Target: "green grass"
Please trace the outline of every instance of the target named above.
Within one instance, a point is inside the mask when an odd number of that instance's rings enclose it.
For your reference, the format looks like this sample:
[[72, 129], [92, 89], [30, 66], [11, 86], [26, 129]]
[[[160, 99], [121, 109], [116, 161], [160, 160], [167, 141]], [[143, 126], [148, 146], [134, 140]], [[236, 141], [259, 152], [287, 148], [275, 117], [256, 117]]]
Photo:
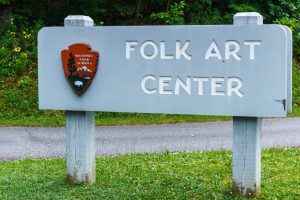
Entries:
[[160, 114], [149, 114], [129, 113], [119, 113], [118, 116], [114, 117], [96, 117], [96, 124], [99, 125], [130, 125], [141, 124], [145, 125], [156, 124], [164, 124], [168, 123], [170, 124], [174, 123], [193, 122], [200, 122], [219, 121], [230, 120], [231, 118], [232, 117], [215, 116], [211, 116], [189, 115], [182, 115]]
[[[221, 121], [233, 119], [231, 117], [217, 116], [210, 116], [188, 115], [178, 115], [156, 114], [151, 114], [129, 113], [96, 113], [96, 125], [99, 126], [122, 125], [137, 125], [164, 124], [183, 123], [202, 122]], [[0, 120], [0, 127], [11, 126], [46, 126], [50, 127], [53, 126], [65, 126], [65, 113], [57, 116], [45, 116], [41, 115], [41, 116], [13, 118], [3, 119]]]
[[[93, 185], [70, 185], [65, 182], [65, 160], [61, 159], [40, 160], [0, 161], [0, 199], [206, 199], [242, 199], [240, 198], [233, 198], [231, 194], [231, 152], [227, 151], [210, 151], [212, 152], [192, 153], [171, 153], [127, 155], [111, 157], [105, 157], [97, 158], [97, 182]], [[300, 195], [300, 175], [299, 171], [300, 161], [300, 149], [271, 149], [263, 151], [262, 164], [262, 192], [258, 199], [299, 199]]]

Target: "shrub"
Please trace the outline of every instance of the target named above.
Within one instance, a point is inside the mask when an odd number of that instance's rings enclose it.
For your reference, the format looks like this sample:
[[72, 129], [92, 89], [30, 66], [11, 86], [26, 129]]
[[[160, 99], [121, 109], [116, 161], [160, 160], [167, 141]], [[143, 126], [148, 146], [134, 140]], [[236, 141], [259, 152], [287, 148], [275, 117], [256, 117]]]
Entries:
[[18, 15], [14, 15], [3, 27], [0, 37], [0, 78], [3, 79], [10, 77], [11, 78], [19, 77], [26, 72], [32, 71], [37, 66], [36, 62], [37, 58], [37, 43], [36, 39], [38, 31], [42, 26], [41, 21], [37, 21], [32, 24], [34, 25], [29, 25], [26, 18]]

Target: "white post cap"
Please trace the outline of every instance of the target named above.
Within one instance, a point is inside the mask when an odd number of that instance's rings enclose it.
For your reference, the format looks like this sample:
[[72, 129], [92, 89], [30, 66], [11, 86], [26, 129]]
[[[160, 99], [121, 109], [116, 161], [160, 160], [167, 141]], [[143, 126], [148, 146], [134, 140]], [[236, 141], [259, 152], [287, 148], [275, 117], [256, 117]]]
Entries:
[[67, 16], [64, 20], [64, 25], [65, 27], [69, 27], [73, 26], [72, 27], [76, 26], [83, 27], [87, 27], [94, 26], [94, 22], [89, 16], [79, 15], [71, 15]]
[[262, 25], [263, 23], [263, 16], [256, 12], [240, 12], [235, 14], [233, 19], [234, 23], [234, 25]]

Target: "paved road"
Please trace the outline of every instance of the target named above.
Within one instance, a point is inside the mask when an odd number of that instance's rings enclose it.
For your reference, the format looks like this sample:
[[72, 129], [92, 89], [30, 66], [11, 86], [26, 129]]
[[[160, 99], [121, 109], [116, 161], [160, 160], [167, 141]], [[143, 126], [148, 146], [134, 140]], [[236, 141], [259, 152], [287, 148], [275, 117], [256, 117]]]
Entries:
[[[155, 152], [170, 151], [201, 151], [219, 149], [231, 149], [232, 143], [232, 122], [214, 122], [210, 123], [196, 123], [169, 125], [131, 126], [120, 126], [96, 127], [96, 151], [97, 155], [111, 155], [127, 153]], [[29, 128], [20, 127], [16, 128], [0, 128], [0, 160], [10, 160], [19, 159], [27, 157], [37, 158], [60, 157], [64, 157], [65, 153], [65, 128]], [[300, 118], [289, 118], [285, 119], [267, 119], [263, 120], [262, 147], [283, 147], [287, 146], [292, 147], [300, 147]]]

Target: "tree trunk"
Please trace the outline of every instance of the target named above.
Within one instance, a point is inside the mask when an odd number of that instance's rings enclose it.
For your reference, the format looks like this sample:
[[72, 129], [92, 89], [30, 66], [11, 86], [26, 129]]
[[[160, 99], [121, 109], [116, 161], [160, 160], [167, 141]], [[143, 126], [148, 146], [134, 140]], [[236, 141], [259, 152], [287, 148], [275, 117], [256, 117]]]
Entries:
[[143, 0], [137, 0], [137, 5], [135, 19], [134, 24], [138, 24], [141, 13], [143, 9]]
[[10, 6], [5, 6], [4, 5], [0, 6], [1, 7], [2, 7], [1, 11], [0, 12], [0, 26], [1, 26], [7, 22], [11, 17], [12, 14]]

